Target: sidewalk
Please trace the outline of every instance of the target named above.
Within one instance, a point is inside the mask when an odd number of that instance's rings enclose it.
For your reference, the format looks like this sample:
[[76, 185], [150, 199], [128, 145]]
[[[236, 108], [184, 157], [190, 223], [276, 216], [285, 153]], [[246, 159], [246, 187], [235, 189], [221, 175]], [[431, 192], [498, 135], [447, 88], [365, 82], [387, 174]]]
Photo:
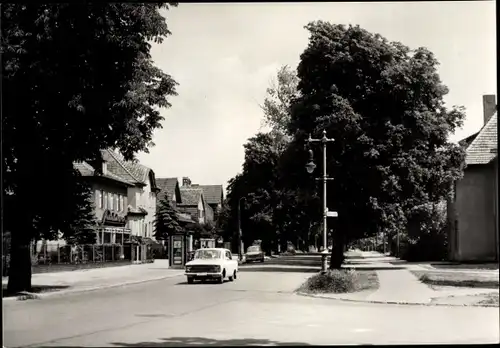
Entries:
[[[374, 291], [365, 291], [354, 293], [311, 295], [317, 297], [349, 301], [392, 304], [434, 305], [464, 305], [464, 303], [457, 303], [456, 299], [460, 297], [475, 296], [481, 295], [488, 296], [495, 294], [498, 296], [498, 289], [494, 289], [447, 287], [442, 287], [434, 289], [419, 281], [409, 270], [423, 269], [417, 264], [410, 264], [403, 262], [397, 262], [397, 266], [391, 263], [399, 259], [374, 252], [359, 252], [355, 255], [363, 259], [352, 260], [346, 259], [346, 267], [361, 269], [375, 269], [379, 280], [379, 288]], [[455, 301], [447, 300], [454, 297]]]
[[[180, 276], [184, 274], [184, 270], [172, 269], [168, 268], [168, 260], [155, 260], [155, 263], [141, 264], [133, 264], [125, 266], [94, 269], [90, 269], [67, 272], [46, 273], [36, 274], [32, 275], [32, 286], [45, 288], [60, 289], [55, 291], [38, 293], [36, 297], [44, 297], [96, 290], [134, 284]], [[2, 286], [5, 288], [9, 278], [5, 277], [2, 280]], [[17, 297], [7, 297], [2, 300], [15, 299]]]

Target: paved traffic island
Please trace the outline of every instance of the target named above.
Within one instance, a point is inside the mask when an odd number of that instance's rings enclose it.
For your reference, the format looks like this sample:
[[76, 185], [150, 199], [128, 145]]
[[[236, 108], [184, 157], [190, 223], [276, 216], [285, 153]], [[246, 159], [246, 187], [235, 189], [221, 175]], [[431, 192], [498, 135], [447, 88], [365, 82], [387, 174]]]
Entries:
[[482, 272], [474, 272], [458, 269], [453, 271], [435, 270], [415, 271], [411, 271], [419, 280], [441, 296], [432, 299], [431, 303], [435, 304], [473, 306], [488, 306], [499, 307], [499, 284], [498, 273], [486, 271]]
[[[370, 303], [406, 305], [449, 306], [474, 306], [487, 307], [498, 306], [498, 271], [484, 271], [446, 270], [439, 271], [426, 269], [422, 266], [401, 262], [396, 266], [391, 258], [380, 254], [370, 253], [362, 253], [361, 260], [353, 260], [351, 254], [351, 259], [346, 261], [346, 267], [353, 267], [358, 272], [375, 271], [378, 279], [378, 288], [372, 287], [368, 290], [350, 292], [346, 291], [308, 291], [306, 284], [296, 291], [301, 295], [337, 300]], [[328, 288], [323, 280], [322, 285], [314, 285]], [[313, 281], [311, 280], [309, 285], [311, 289]]]

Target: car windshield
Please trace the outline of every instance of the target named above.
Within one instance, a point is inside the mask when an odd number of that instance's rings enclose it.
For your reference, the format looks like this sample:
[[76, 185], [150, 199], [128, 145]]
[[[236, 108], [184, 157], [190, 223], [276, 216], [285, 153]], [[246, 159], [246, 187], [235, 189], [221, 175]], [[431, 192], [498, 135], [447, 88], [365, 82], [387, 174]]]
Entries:
[[252, 246], [248, 248], [247, 251], [248, 252], [258, 252], [260, 251], [260, 247], [258, 246]]
[[221, 251], [217, 250], [201, 249], [202, 250], [197, 250], [194, 257], [196, 259], [219, 259], [221, 256]]

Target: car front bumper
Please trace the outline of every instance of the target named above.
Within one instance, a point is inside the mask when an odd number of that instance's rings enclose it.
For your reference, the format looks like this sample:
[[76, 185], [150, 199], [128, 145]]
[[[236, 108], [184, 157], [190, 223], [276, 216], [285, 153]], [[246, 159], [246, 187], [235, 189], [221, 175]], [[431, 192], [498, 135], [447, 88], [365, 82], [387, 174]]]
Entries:
[[189, 277], [190, 278], [195, 278], [199, 279], [204, 278], [219, 278], [223, 275], [222, 274], [221, 272], [185, 272], [185, 276]]

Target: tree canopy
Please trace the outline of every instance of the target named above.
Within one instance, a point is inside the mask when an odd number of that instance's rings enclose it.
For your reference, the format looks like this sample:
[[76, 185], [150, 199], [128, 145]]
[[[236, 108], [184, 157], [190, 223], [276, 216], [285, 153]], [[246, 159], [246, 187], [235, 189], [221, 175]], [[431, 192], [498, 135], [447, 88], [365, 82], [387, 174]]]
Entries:
[[[306, 221], [311, 226], [319, 223], [322, 213], [318, 198], [321, 189], [304, 168], [307, 158], [306, 136], [320, 138], [324, 129], [328, 137], [336, 140], [327, 146], [327, 174], [334, 180], [328, 181], [327, 208], [338, 212], [338, 219], [328, 219], [329, 229], [333, 227], [334, 247], [331, 267], [339, 268], [343, 260], [343, 247], [351, 240], [370, 236], [381, 231], [389, 232], [404, 228], [415, 212], [414, 207], [429, 203], [434, 204], [446, 198], [452, 182], [461, 177], [464, 153], [462, 148], [449, 142], [448, 137], [463, 122], [464, 114], [462, 107], [447, 108], [443, 98], [449, 92], [437, 73], [438, 61], [427, 48], [411, 49], [398, 42], [391, 42], [378, 34], [373, 34], [357, 26], [346, 26], [317, 21], [309, 23], [306, 27], [310, 34], [308, 45], [301, 55], [296, 78], [285, 66], [278, 74], [278, 85], [271, 86], [263, 107], [265, 121], [274, 130], [268, 135], [259, 134], [245, 145], [245, 160], [242, 173], [230, 181], [228, 198], [234, 211], [236, 197], [246, 197], [250, 216], [266, 222], [273, 221], [274, 227], [297, 224], [304, 232]], [[275, 153], [273, 139], [276, 133], [287, 134], [285, 146]], [[311, 144], [316, 164], [321, 171], [322, 149]], [[275, 223], [281, 214], [281, 225]], [[291, 210], [288, 214], [283, 218], [283, 212]], [[279, 93], [288, 93], [285, 98]]]
[[155, 215], [155, 238], [158, 240], [167, 240], [169, 236], [183, 231], [183, 228], [180, 226], [177, 211], [171, 204], [169, 200], [167, 195], [164, 196], [158, 203], [157, 207], [157, 211]]
[[3, 76], [3, 155], [4, 200], [8, 202], [12, 214], [5, 214], [4, 227], [12, 232], [12, 253], [9, 291], [29, 290], [31, 275], [28, 246], [31, 240], [40, 236], [50, 240], [59, 229], [67, 238], [72, 232], [67, 226], [73, 223], [75, 209], [85, 202], [74, 194], [79, 177], [73, 166], [74, 161], [89, 161], [99, 171], [101, 159], [100, 149], [115, 148], [130, 160], [139, 151], [146, 151], [152, 144], [153, 129], [161, 127], [162, 115], [160, 109], [170, 107], [169, 97], [175, 95], [176, 81], [153, 64], [150, 53], [152, 41], [159, 43], [170, 34], [165, 19], [158, 10], [169, 7], [163, 3], [113, 3], [17, 4], [2, 4], [2, 56], [4, 65]]
[[[338, 225], [334, 234], [338, 238], [337, 245], [345, 243], [344, 237], [359, 237], [374, 233], [388, 225], [388, 216], [401, 218], [399, 210], [406, 211], [411, 207], [431, 201], [436, 201], [445, 197], [452, 181], [460, 177], [464, 150], [448, 141], [448, 135], [461, 125], [464, 117], [463, 108], [457, 107], [447, 110], [443, 98], [449, 91], [442, 83], [437, 72], [438, 61], [430, 51], [424, 48], [411, 49], [399, 43], [391, 42], [377, 34], [372, 34], [356, 25], [347, 27], [318, 21], [305, 26], [310, 33], [308, 48], [302, 53], [298, 69], [300, 97], [295, 100], [289, 130], [298, 139], [303, 139], [308, 132], [318, 137], [323, 129], [336, 141], [328, 147], [327, 173], [335, 179], [328, 186], [328, 207], [339, 212]], [[316, 151], [316, 161], [320, 163], [320, 151]]]

